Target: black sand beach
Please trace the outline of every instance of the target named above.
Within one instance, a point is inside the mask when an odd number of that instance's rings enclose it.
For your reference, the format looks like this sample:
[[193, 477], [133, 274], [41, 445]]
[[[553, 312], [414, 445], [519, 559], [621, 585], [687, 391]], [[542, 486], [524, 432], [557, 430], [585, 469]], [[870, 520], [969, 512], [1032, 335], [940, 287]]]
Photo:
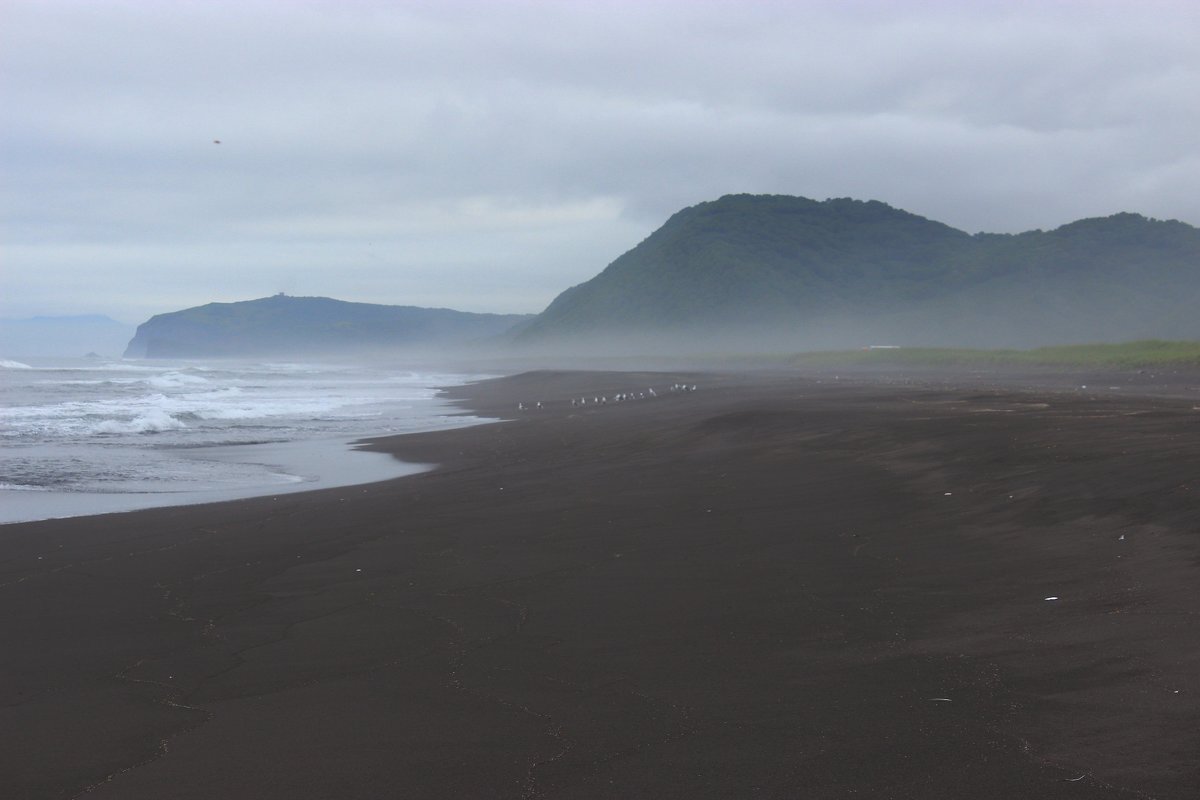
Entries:
[[[452, 390], [472, 410], [509, 422], [377, 441], [372, 446], [440, 469], [384, 483], [237, 502], [4, 526], [0, 536], [0, 784], [4, 798], [845, 798], [1197, 798], [1200, 781], [1200, 376], [1137, 388], [1138, 376], [834, 379], [832, 375], [537, 372]], [[572, 409], [568, 399], [653, 387], [660, 397]], [[545, 410], [517, 415], [516, 403], [541, 400]], [[663, 388], [684, 379], [698, 391], [672, 394]]]

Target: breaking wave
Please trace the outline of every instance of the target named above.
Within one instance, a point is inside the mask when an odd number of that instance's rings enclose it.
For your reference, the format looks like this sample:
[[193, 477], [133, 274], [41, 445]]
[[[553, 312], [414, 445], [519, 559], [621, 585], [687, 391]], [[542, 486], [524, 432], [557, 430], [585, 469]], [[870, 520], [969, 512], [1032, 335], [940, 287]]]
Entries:
[[153, 409], [127, 420], [113, 419], [102, 420], [91, 426], [88, 432], [101, 435], [106, 434], [155, 433], [166, 431], [183, 429], [189, 427], [165, 411]]
[[[419, 372], [367, 365], [218, 362], [203, 365], [186, 362], [101, 363], [78, 359], [51, 363], [0, 361], [5, 374], [0, 388], [0, 491], [6, 492], [7, 509], [0, 507], [0, 523], [62, 513], [62, 494], [132, 497], [133, 508], [152, 495], [176, 498], [189, 493], [216, 491], [286, 491], [286, 487], [302, 488], [317, 480], [357, 480], [361, 464], [376, 462], [360, 453], [338, 461], [345, 442], [364, 437], [465, 425], [476, 421], [437, 399], [437, 387], [483, 377]], [[395, 474], [394, 458], [380, 459], [388, 476]], [[320, 456], [304, 455], [311, 445]]]
[[210, 383], [208, 379], [183, 372], [169, 372], [152, 378], [145, 381], [152, 387], [163, 389], [168, 389], [206, 385]]

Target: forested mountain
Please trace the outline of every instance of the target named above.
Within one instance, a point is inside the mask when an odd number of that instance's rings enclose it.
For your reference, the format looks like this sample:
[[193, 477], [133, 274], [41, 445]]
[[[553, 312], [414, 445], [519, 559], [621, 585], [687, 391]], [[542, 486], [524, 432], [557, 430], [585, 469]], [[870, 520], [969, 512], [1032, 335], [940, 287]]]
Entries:
[[233, 303], [214, 303], [156, 316], [139, 326], [125, 353], [126, 357], [225, 357], [275, 355], [334, 354], [355, 351], [368, 352], [466, 343], [491, 338], [528, 318], [521, 315], [479, 314], [440, 309], [355, 303], [320, 297], [292, 297], [280, 294], [272, 297]]
[[841, 346], [884, 340], [903, 343], [1013, 346], [1154, 337], [1200, 339], [1200, 230], [1176, 221], [1159, 221], [1128, 213], [1075, 222], [1051, 231], [972, 235], [876, 201], [833, 199], [820, 202], [799, 197], [735, 195], [685, 209], [594, 278], [562, 293], [547, 309], [513, 335], [519, 343], [544, 344], [577, 340], [659, 340], [705, 347], [749, 336], [741, 345], [776, 341], [782, 346]]
[[869, 344], [1011, 347], [1153, 338], [1200, 340], [1200, 230], [1181, 222], [1155, 220], [1128, 213], [1074, 222], [1050, 231], [973, 235], [876, 201], [735, 195], [685, 209], [591, 280], [564, 291], [537, 317], [352, 303], [324, 298], [273, 297], [236, 303], [216, 303], [157, 316], [139, 327], [125, 354], [134, 357], [252, 356], [339, 352], [482, 342], [501, 336], [518, 345], [582, 351], [772, 350], [850, 347]]

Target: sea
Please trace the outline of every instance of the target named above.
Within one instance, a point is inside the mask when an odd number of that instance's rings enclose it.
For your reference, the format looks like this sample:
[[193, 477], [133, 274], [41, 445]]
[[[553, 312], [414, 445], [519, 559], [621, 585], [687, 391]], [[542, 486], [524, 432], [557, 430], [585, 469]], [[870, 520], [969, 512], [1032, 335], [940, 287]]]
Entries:
[[322, 361], [152, 361], [89, 359], [0, 359], [0, 523], [6, 523], [207, 502], [375, 482], [427, 469], [427, 465], [406, 464], [389, 455], [355, 450], [352, 443], [363, 438], [460, 427], [484, 422], [439, 397], [438, 389], [492, 376], [408, 369], [401, 365]]

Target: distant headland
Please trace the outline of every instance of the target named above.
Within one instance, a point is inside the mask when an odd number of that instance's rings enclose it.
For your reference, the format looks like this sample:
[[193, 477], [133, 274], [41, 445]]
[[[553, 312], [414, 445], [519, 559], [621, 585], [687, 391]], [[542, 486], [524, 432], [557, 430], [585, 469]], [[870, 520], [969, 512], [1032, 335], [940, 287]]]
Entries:
[[450, 310], [346, 302], [327, 298], [277, 296], [236, 303], [215, 303], [157, 316], [140, 326], [125, 352], [129, 357], [232, 356], [481, 345], [519, 351], [575, 353], [754, 352], [829, 349], [883, 342], [913, 346], [1005, 348], [1147, 339], [1200, 339], [1200, 230], [1185, 223], [1122, 213], [1019, 234], [968, 233], [877, 201], [762, 195], [729, 195], [682, 210], [590, 280], [564, 291], [538, 315], [473, 314]]

